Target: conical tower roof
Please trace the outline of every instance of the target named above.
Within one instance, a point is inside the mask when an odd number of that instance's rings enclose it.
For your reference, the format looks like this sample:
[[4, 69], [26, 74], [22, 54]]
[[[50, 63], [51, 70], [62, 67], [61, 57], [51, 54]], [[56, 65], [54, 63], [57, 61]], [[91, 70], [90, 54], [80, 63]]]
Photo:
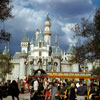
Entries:
[[6, 46], [5, 47], [3, 53], [3, 54], [7, 54], [8, 52], [8, 50]]
[[25, 34], [21, 42], [28, 42], [29, 41], [27, 36], [25, 35], [27, 34]]

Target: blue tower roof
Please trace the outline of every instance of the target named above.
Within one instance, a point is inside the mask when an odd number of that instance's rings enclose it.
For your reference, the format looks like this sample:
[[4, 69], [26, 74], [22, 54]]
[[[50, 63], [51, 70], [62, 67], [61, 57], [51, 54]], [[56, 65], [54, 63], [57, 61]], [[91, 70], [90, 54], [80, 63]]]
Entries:
[[8, 53], [9, 52], [6, 46], [5, 47], [3, 53], [4, 54]]

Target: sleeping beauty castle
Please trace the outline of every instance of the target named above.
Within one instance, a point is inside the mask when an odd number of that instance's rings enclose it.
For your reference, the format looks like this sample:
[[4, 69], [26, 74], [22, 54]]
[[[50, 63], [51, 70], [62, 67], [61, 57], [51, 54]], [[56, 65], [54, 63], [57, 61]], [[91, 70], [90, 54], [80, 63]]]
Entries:
[[[48, 73], [59, 73], [61, 74], [67, 72], [80, 72], [80, 69], [78, 64], [71, 64], [69, 61], [70, 58], [74, 55], [75, 51], [72, 45], [71, 44], [66, 52], [63, 52], [58, 44], [58, 39], [56, 34], [55, 37], [55, 41], [54, 45], [51, 45], [51, 37], [53, 33], [51, 31], [51, 20], [49, 16], [47, 15], [44, 25], [44, 31], [42, 32], [41, 30], [37, 29], [35, 33], [35, 39], [32, 38], [30, 42], [28, 38], [25, 34], [20, 44], [21, 48], [21, 51], [19, 52], [15, 52], [15, 53], [11, 62], [13, 63], [14, 67], [11, 74], [11, 75], [6, 76], [8, 77], [8, 80], [10, 76], [13, 79], [17, 80], [17, 78], [22, 79], [24, 79], [25, 76], [32, 75], [33, 72], [38, 69], [42, 69]], [[86, 67], [86, 71], [88, 72], [91, 68], [92, 67]], [[81, 70], [83, 68], [82, 66]]]

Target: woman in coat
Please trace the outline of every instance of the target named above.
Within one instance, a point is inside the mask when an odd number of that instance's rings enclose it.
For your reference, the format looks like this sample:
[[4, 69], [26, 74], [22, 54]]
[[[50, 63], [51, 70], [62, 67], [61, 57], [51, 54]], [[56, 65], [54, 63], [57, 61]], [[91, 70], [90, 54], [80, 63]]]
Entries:
[[75, 100], [75, 84], [73, 82], [71, 85], [70, 91], [69, 100]]

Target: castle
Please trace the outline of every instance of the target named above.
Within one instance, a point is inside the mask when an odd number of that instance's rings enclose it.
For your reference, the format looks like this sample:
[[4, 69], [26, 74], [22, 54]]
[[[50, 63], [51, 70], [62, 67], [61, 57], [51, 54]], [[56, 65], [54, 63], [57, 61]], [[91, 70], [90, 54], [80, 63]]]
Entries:
[[[74, 50], [72, 45], [71, 44], [66, 52], [63, 52], [58, 44], [58, 39], [56, 34], [55, 37], [55, 44], [53, 45], [51, 45], [51, 37], [53, 33], [51, 31], [51, 20], [49, 16], [47, 15], [44, 26], [44, 32], [41, 32], [41, 30], [37, 29], [35, 35], [36, 37], [34, 41], [32, 37], [31, 41], [30, 42], [28, 38], [25, 34], [21, 42], [21, 51], [19, 52], [15, 52], [15, 53], [11, 62], [15, 65], [14, 66], [11, 77], [16, 80], [17, 80], [18, 76], [21, 79], [25, 78], [24, 77], [32, 74], [33, 70], [42, 69], [46, 71], [47, 73], [52, 71], [53, 72], [61, 72], [59, 73], [68, 72], [79, 72], [79, 65], [77, 64], [73, 64], [69, 63], [69, 60], [72, 55], [74, 55]], [[86, 69], [88, 70], [92, 68], [90, 67]]]

